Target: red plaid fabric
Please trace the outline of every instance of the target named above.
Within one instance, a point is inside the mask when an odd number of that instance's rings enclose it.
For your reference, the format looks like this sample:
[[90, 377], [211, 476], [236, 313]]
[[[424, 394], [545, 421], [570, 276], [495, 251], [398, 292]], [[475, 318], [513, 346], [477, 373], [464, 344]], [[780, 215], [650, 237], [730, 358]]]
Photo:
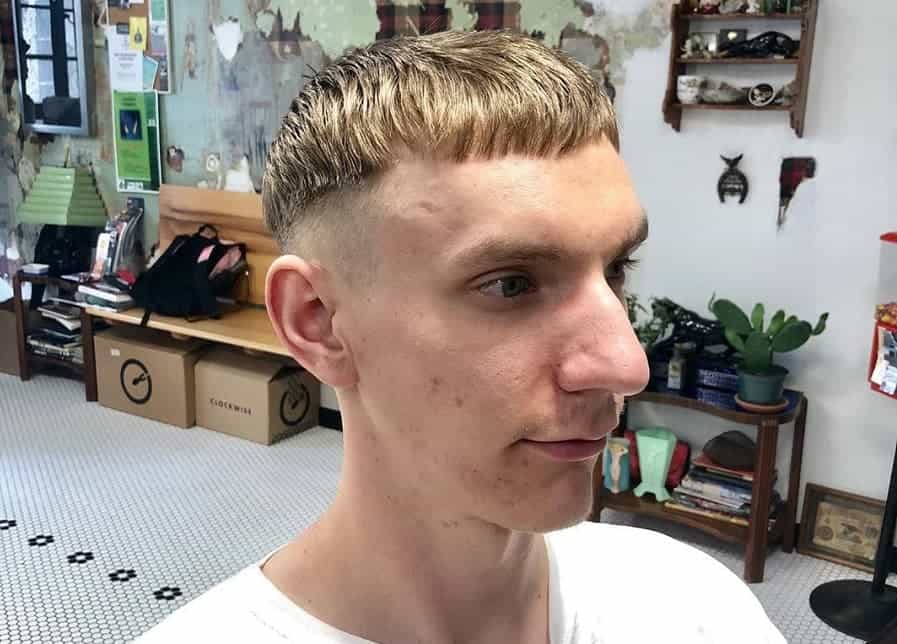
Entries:
[[[450, 22], [449, 10], [445, 6], [445, 0], [422, 0], [420, 4], [415, 6], [397, 6], [390, 0], [377, 0], [377, 13], [380, 24], [380, 29], [377, 34], [377, 39], [386, 39], [401, 35], [414, 35], [439, 32], [448, 29]], [[519, 29], [520, 2], [501, 0], [488, 0], [472, 3], [478, 17], [475, 30]]]
[[3, 46], [3, 58], [0, 62], [4, 67], [4, 87], [0, 88], [3, 94], [10, 94], [13, 82], [17, 79], [16, 53], [15, 55], [11, 7], [11, 0], [0, 0], [0, 42]]
[[475, 26], [475, 30], [519, 29], [520, 23], [520, 3], [502, 0], [490, 0], [473, 3], [478, 16], [478, 20]]

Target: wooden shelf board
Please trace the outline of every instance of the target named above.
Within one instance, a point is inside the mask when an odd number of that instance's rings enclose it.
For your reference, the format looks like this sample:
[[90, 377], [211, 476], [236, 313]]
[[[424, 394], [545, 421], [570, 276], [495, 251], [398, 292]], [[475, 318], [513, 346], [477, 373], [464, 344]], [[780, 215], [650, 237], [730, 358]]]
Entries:
[[673, 109], [686, 110], [706, 110], [729, 111], [771, 112], [786, 112], [791, 111], [791, 107], [776, 105], [772, 105], [765, 107], [757, 107], [747, 104], [684, 104], [676, 103], [671, 106]]
[[751, 425], [759, 425], [765, 418], [775, 418], [780, 425], [793, 420], [800, 406], [800, 401], [803, 396], [801, 392], [787, 390], [786, 395], [793, 404], [785, 411], [779, 414], [760, 414], [734, 409], [730, 409], [685, 396], [667, 393], [647, 391], [626, 399], [635, 401], [656, 403], [680, 407], [702, 412], [737, 423]]
[[[190, 322], [184, 319], [152, 314], [149, 319], [147, 327], [167, 332], [231, 345], [262, 352], [286, 356], [290, 355], [286, 348], [281, 344], [275, 333], [264, 308], [246, 306], [223, 314], [220, 319], [213, 319]], [[128, 324], [139, 325], [143, 316], [143, 309], [137, 308], [116, 312], [87, 307], [88, 313], [94, 317]]]
[[684, 13], [680, 15], [684, 19], [694, 21], [715, 21], [719, 22], [728, 21], [757, 21], [766, 20], [789, 21], [799, 21], [803, 18], [804, 12], [799, 13], [787, 14], [782, 13], [770, 14], [696, 14]]
[[28, 353], [28, 360], [34, 363], [39, 364], [50, 365], [65, 368], [77, 373], [82, 374], [84, 373], [85, 369], [84, 365], [71, 361], [47, 355], [43, 355], [37, 354], [29, 350]]
[[42, 285], [51, 285], [70, 290], [76, 290], [79, 285], [77, 282], [66, 280], [56, 277], [50, 276], [45, 274], [41, 275], [30, 274], [20, 270], [18, 276], [21, 282]]
[[[632, 491], [617, 494], [613, 494], [604, 488], [600, 496], [600, 508], [621, 511], [643, 516], [648, 516], [670, 521], [691, 527], [730, 543], [743, 544], [747, 543], [749, 530], [748, 526], [721, 519], [696, 515], [668, 508], [647, 495], [641, 498], [635, 496]], [[769, 532], [769, 542], [773, 543], [780, 540], [782, 536], [782, 521], [776, 521], [773, 527]]]
[[647, 495], [641, 498], [637, 497], [630, 491], [614, 495], [606, 490], [602, 490], [600, 503], [601, 507], [630, 513], [638, 515], [653, 517], [671, 521], [692, 527], [731, 543], [742, 544], [746, 543], [748, 538], [748, 527], [727, 521], [680, 512], [666, 508], [663, 504], [655, 501]]
[[794, 65], [799, 63], [799, 58], [766, 58], [760, 59], [738, 58], [678, 58], [676, 63], [683, 64], [693, 64], [704, 65], [708, 64], [723, 65]]

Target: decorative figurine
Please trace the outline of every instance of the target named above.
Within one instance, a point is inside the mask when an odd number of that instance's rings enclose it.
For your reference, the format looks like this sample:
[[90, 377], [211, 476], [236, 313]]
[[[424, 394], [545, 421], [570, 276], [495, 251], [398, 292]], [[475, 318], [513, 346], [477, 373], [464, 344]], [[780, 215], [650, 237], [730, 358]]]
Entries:
[[605, 487], [614, 494], [629, 490], [630, 485], [630, 472], [629, 455], [630, 447], [628, 438], [618, 437], [610, 437], [607, 441], [604, 463]]
[[719, 12], [722, 14], [731, 14], [742, 13], [747, 7], [749, 3], [744, 0], [723, 0], [719, 7]]
[[716, 14], [720, 13], [720, 0], [700, 0], [697, 11], [697, 13], [706, 14]]
[[799, 93], [799, 85], [797, 79], [783, 86], [776, 95], [775, 102], [783, 106], [788, 107], [794, 105]]
[[664, 502], [672, 498], [664, 486], [666, 481], [677, 440], [673, 432], [665, 428], [658, 427], [640, 430], [635, 433], [642, 481], [633, 491], [638, 498], [647, 493], [653, 494], [657, 502]]
[[725, 47], [724, 56], [743, 58], [765, 58], [776, 57], [793, 58], [799, 47], [799, 43], [786, 34], [774, 31], [768, 31], [753, 38], [739, 42], [735, 42]]
[[784, 158], [782, 164], [780, 178], [780, 203], [777, 221], [777, 227], [780, 231], [784, 225], [788, 208], [799, 186], [804, 180], [814, 178], [816, 174], [816, 158], [808, 157], [806, 158]]
[[721, 177], [718, 183], [718, 193], [721, 203], [725, 203], [727, 196], [733, 196], [740, 197], [739, 204], [743, 204], [748, 196], [749, 188], [749, 183], [747, 178], [737, 167], [744, 155], [740, 155], [732, 160], [722, 156], [728, 167]]
[[758, 15], [763, 13], [761, 5], [761, 0], [748, 0], [748, 6], [746, 12], [749, 14]]
[[707, 80], [700, 89], [700, 96], [703, 102], [711, 104], [731, 104], [744, 103], [747, 98], [747, 91], [743, 89], [722, 81], [712, 80]]

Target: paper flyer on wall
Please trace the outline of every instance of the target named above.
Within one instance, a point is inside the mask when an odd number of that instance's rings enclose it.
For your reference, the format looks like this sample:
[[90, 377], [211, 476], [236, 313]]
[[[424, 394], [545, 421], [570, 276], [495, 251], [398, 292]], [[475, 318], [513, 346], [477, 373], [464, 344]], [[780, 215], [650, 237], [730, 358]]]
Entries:
[[108, 48], [110, 86], [112, 90], [132, 92], [142, 90], [144, 86], [143, 56], [142, 52], [131, 49], [129, 45], [129, 31], [126, 25], [106, 26], [106, 36]]
[[[128, 90], [122, 86], [121, 91], [154, 90], [164, 94], [171, 93], [173, 86], [173, 75], [170, 68], [171, 58], [171, 34], [169, 20], [169, 0], [149, 0], [145, 2], [135, 2], [135, 0], [108, 0], [107, 23], [107, 37], [112, 28], [119, 36], [124, 34], [126, 47], [132, 54], [139, 54], [142, 58], [135, 63], [139, 71], [140, 87]], [[132, 61], [126, 57], [112, 58], [112, 45], [110, 41], [110, 73], [114, 73], [113, 66], [118, 61]], [[116, 42], [117, 51], [121, 52], [121, 43]], [[128, 73], [133, 72], [133, 67], [128, 65]]]
[[114, 91], [112, 95], [114, 124], [114, 142], [117, 191], [124, 192], [153, 193], [158, 192], [161, 182], [161, 165], [159, 131], [158, 96], [156, 92], [122, 92]]

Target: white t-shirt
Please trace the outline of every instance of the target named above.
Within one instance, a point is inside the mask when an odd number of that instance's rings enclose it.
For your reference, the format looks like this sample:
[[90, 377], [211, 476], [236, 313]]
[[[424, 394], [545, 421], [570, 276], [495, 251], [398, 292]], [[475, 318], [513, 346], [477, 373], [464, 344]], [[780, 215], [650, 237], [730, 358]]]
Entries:
[[[747, 585], [718, 561], [696, 549], [657, 532], [603, 523], [586, 523], [546, 535], [550, 564], [549, 601], [551, 644], [785, 644], [785, 639], [769, 620], [762, 607]], [[339, 630], [310, 615], [287, 598], [260, 571], [269, 555], [173, 613], [160, 624], [135, 641], [141, 644], [216, 642], [331, 644], [373, 644], [367, 640]]]

